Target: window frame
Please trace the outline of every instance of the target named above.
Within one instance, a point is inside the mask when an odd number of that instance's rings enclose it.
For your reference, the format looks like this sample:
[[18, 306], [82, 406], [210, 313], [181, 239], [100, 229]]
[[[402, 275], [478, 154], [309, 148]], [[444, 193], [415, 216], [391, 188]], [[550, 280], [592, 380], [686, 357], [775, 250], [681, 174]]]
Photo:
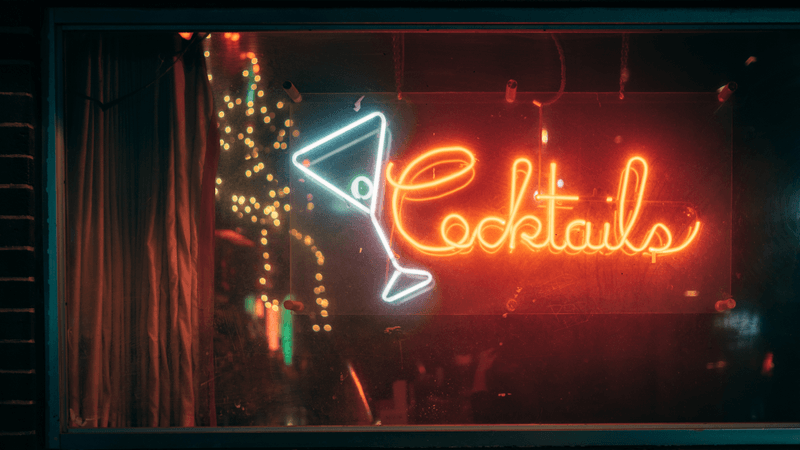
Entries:
[[601, 32], [640, 31], [734, 31], [800, 29], [800, 9], [662, 8], [614, 8], [610, 7], [556, 8], [355, 8], [321, 9], [303, 8], [213, 9], [54, 8], [47, 10], [43, 49], [44, 114], [41, 132], [45, 150], [42, 168], [44, 175], [43, 210], [45, 321], [45, 448], [84, 448], [321, 447], [432, 447], [638, 445], [699, 445], [794, 444], [800, 441], [800, 423], [733, 423], [545, 425], [398, 426], [365, 427], [341, 426], [279, 428], [267, 427], [69, 429], [63, 393], [66, 380], [63, 347], [65, 329], [61, 321], [65, 288], [65, 220], [63, 32], [68, 31], [261, 31], [373, 31], [518, 30], [535, 31], [568, 30]]

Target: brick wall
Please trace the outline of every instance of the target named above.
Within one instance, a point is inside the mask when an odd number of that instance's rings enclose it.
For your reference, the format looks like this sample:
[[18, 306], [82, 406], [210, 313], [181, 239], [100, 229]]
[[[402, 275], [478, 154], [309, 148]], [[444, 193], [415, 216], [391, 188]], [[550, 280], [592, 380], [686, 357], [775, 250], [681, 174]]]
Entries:
[[38, 227], [38, 198], [41, 188], [37, 178], [40, 161], [37, 139], [39, 109], [39, 30], [37, 24], [40, 19], [34, 11], [24, 8], [22, 2], [3, 2], [0, 14], [0, 42], [6, 43], [0, 47], [0, 448], [8, 449], [41, 447], [42, 429], [39, 411], [43, 390], [41, 367], [42, 343], [38, 336], [42, 332], [37, 323], [37, 314], [42, 314], [37, 257], [40, 245]]

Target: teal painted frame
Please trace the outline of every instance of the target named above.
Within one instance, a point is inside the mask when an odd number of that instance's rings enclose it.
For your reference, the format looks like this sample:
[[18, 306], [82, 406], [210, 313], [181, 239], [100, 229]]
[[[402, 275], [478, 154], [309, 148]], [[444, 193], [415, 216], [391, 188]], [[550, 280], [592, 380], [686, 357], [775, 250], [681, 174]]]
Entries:
[[689, 30], [730, 31], [800, 29], [800, 8], [761, 9], [707, 8], [625, 8], [603, 7], [557, 8], [355, 8], [343, 9], [283, 8], [245, 9], [203, 9], [55, 8], [47, 11], [47, 23], [43, 33], [43, 116], [42, 126], [44, 190], [42, 210], [45, 253], [43, 260], [45, 303], [45, 372], [46, 406], [45, 440], [47, 448], [91, 448], [328, 447], [390, 447], [573, 446], [604, 445], [622, 446], [667, 445], [788, 445], [800, 443], [800, 424], [790, 423], [727, 424], [723, 423], [475, 426], [237, 428], [94, 429], [67, 430], [65, 408], [60, 394], [66, 382], [63, 371], [63, 352], [59, 351], [64, 331], [60, 323], [64, 283], [64, 240], [63, 89], [62, 32], [77, 30], [163, 30], [186, 31], [187, 27], [209, 31], [281, 31], [344, 30], [359, 31], [424, 30], [432, 32], [455, 29], [482, 32], [519, 30], [530, 31], [570, 30], [603, 32], [636, 31], [685, 31]]

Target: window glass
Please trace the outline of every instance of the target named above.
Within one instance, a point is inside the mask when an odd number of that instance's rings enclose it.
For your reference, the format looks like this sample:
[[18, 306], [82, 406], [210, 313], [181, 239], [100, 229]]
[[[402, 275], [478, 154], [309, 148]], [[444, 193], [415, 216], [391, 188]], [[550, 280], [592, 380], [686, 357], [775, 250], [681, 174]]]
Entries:
[[[797, 58], [775, 50], [776, 41], [797, 46], [793, 33], [441, 33], [225, 32], [179, 40], [160, 59], [185, 58], [166, 78], [184, 77], [183, 92], [202, 93], [186, 101], [165, 100], [160, 117], [180, 109], [189, 127], [162, 131], [161, 138], [201, 136], [207, 147], [152, 167], [195, 167], [173, 183], [187, 186], [185, 201], [195, 209], [175, 213], [178, 235], [141, 240], [141, 230], [174, 229], [175, 223], [133, 229], [133, 244], [178, 241], [176, 258], [195, 272], [188, 285], [178, 262], [173, 284], [194, 289], [171, 309], [173, 292], [154, 303], [144, 291], [174, 278], [131, 278], [139, 290], [119, 287], [133, 313], [118, 317], [130, 325], [131, 354], [120, 354], [151, 378], [123, 381], [133, 401], [115, 406], [130, 409], [125, 426], [245, 426], [702, 422], [797, 421], [797, 349], [788, 340], [796, 314], [797, 194], [789, 119], [795, 117], [790, 78], [778, 72]], [[153, 334], [147, 312], [162, 307], [162, 334]], [[86, 365], [70, 373], [70, 382], [93, 383]], [[183, 236], [197, 239], [197, 252], [181, 253]], [[165, 347], [159, 360], [143, 349]], [[101, 337], [84, 330], [84, 346]], [[86, 415], [77, 414], [71, 426], [85, 426]], [[124, 135], [120, 142], [142, 141], [142, 136]], [[181, 304], [198, 312], [182, 316]], [[155, 186], [153, 195], [170, 198]]]

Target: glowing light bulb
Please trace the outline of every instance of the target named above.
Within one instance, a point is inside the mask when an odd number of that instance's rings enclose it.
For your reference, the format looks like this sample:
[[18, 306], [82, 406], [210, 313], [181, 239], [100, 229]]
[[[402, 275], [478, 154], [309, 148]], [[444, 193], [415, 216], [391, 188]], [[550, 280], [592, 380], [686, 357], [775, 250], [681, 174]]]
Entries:
[[[263, 90], [259, 90], [257, 94], [259, 98], [264, 96], [264, 92]], [[266, 110], [266, 108], [263, 109]], [[264, 112], [263, 110], [262, 112]]]
[[328, 312], [326, 310], [322, 310], [320, 313], [321, 316], [324, 317], [328, 317]]
[[222, 118], [224, 117], [224, 111], [220, 111], [218, 114], [219, 117]]
[[268, 296], [266, 294], [262, 294], [261, 296], [261, 300], [265, 302], [268, 301]]
[[238, 211], [238, 207], [235, 205], [232, 206], [232, 211], [236, 212]]
[[273, 222], [276, 227], [280, 226], [280, 220], [276, 219], [275, 218], [274, 222]]
[[256, 75], [254, 78], [255, 81], [258, 82], [261, 80], [261, 76], [260, 75]]
[[321, 281], [323, 277], [321, 273], [317, 273], [315, 276], [315, 278], [317, 281]]
[[227, 105], [229, 109], [232, 109], [234, 107], [234, 103], [232, 102], [228, 102]]
[[560, 188], [562, 188], [564, 187], [564, 183], [563, 179], [559, 179], [557, 182], [557, 186]]
[[548, 135], [548, 131], [546, 129], [542, 129], [542, 137], [541, 135], [542, 142], [543, 144], [547, 144], [549, 139]]
[[312, 330], [315, 332], [319, 332], [320, 330], [320, 329], [319, 325], [315, 324], [312, 326]]
[[213, 78], [214, 77], [210, 74], [208, 74], [208, 79], [210, 82]]
[[253, 107], [254, 105], [253, 101], [248, 101], [247, 106], [249, 107]]
[[326, 332], [330, 332], [332, 329], [331, 325], [327, 324], [325, 325], [323, 326], [325, 327], [323, 327]]
[[261, 113], [266, 113], [267, 111], [267, 110], [266, 106], [262, 106], [260, 110]]
[[204, 54], [205, 57], [209, 57], [210, 56], [210, 52], [209, 51], [205, 51]]
[[267, 284], [266, 283], [266, 279], [262, 277], [262, 278], [259, 279], [259, 283], [263, 285]]
[[246, 177], [250, 177], [252, 176], [252, 172], [249, 170], [248, 169], [245, 173]]
[[311, 211], [312, 210], [314, 209], [314, 204], [310, 202], [307, 205], [307, 210]]
[[[269, 259], [269, 253], [265, 252], [262, 255], [263, 259]], [[265, 229], [264, 231], [266, 231]]]
[[230, 101], [230, 96], [226, 95], [224, 98], [225, 103], [226, 102]]
[[261, 242], [262, 245], [267, 245], [268, 241], [266, 238], [261, 238], [260, 242]]
[[268, 181], [272, 181], [273, 180], [273, 176], [272, 174], [268, 174], [266, 178], [267, 178]]
[[243, 205], [245, 201], [245, 198], [242, 196], [240, 196], [238, 200], [238, 203], [241, 205]]
[[276, 141], [275, 143], [274, 141], [273, 148], [275, 149], [279, 149], [280, 147], [280, 143]]
[[281, 143], [280, 147], [281, 149], [285, 149], [287, 148], [287, 144], [284, 142], [285, 143]]
[[251, 209], [250, 206], [246, 206], [244, 209], [246, 213], [250, 213]]
[[288, 194], [290, 193], [290, 189], [287, 185], [283, 190], [284, 194]]
[[328, 300], [327, 299], [323, 299], [321, 302], [321, 306], [324, 308], [327, 308], [329, 304]]
[[297, 129], [295, 129], [292, 134], [294, 137], [298, 137], [300, 133], [301, 132]]
[[227, 142], [226, 145], [225, 143], [223, 147], [224, 149], [225, 150], [229, 150], [230, 148], [230, 146]]
[[288, 119], [287, 119], [284, 124], [287, 127], [291, 127], [293, 124], [292, 120]]
[[237, 136], [237, 138], [241, 140], [242, 139], [244, 139], [244, 135], [243, 133], [239, 133]]
[[241, 98], [237, 98], [235, 101], [236, 104], [239, 105], [243, 102], [242, 101]]
[[265, 264], [264, 267], [265, 271], [271, 271], [271, 265], [269, 264]]
[[276, 105], [278, 109], [279, 109], [283, 108], [284, 104], [283, 102], [278, 102]]
[[282, 137], [283, 136], [285, 136], [286, 132], [284, 129], [281, 129], [278, 134]]
[[245, 77], [249, 76], [249, 72], [248, 70], [244, 70], [242, 73], [243, 76]]
[[253, 215], [251, 218], [251, 222], [255, 223], [258, 220], [256, 216]]
[[271, 118], [269, 116], [265, 116], [267, 117], [264, 117], [264, 123], [269, 123], [271, 122]]

